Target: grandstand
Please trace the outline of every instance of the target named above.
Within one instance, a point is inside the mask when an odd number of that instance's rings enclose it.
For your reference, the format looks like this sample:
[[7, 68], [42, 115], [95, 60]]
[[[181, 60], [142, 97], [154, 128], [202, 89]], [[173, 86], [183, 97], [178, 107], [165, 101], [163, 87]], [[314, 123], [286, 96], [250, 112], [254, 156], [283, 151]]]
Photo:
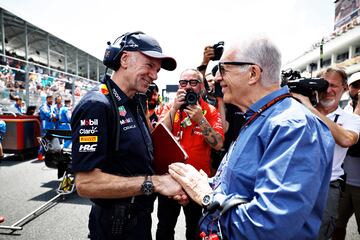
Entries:
[[310, 49], [300, 56], [284, 65], [283, 69], [291, 68], [299, 71], [305, 77], [316, 74], [320, 70], [329, 66], [339, 66], [344, 67], [349, 75], [360, 70], [360, 1], [354, 0], [337, 0], [335, 3], [335, 8], [334, 31], [330, 34], [312, 45]]
[[33, 105], [40, 106], [47, 94], [60, 95], [72, 99], [72, 102], [76, 104], [83, 95], [98, 82], [105, 70], [101, 61], [95, 57], [24, 20], [4, 9], [0, 7], [0, 104], [3, 107], [9, 106], [13, 101], [15, 96], [19, 96], [24, 100], [27, 106]]

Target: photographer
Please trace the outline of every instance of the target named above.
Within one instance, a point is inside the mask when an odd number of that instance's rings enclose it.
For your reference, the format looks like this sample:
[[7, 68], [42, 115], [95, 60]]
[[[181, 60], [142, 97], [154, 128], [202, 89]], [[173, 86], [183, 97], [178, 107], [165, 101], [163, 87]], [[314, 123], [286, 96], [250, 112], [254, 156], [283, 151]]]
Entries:
[[[345, 158], [343, 167], [346, 174], [346, 183], [345, 190], [339, 204], [339, 215], [338, 219], [336, 223], [336, 227], [332, 239], [335, 240], [341, 240], [345, 239], [347, 223], [352, 215], [355, 214], [359, 235], [360, 233], [360, 140], [356, 144], [350, 147]], [[351, 75], [348, 82], [349, 88], [349, 93], [351, 100], [344, 110], [348, 112], [360, 115], [360, 104], [359, 100], [360, 90], [360, 71]]]
[[341, 176], [345, 173], [341, 166], [343, 163], [348, 148], [358, 141], [360, 129], [360, 118], [352, 113], [348, 113], [339, 107], [339, 103], [342, 95], [347, 88], [347, 75], [343, 69], [335, 67], [329, 67], [322, 73], [320, 73], [318, 77], [323, 77], [329, 84], [327, 90], [319, 93], [319, 103], [314, 107], [311, 103], [308, 98], [302, 95], [293, 93], [293, 96], [301, 101], [307, 108], [321, 119], [329, 128], [336, 143], [333, 159], [332, 172], [326, 206], [323, 215], [318, 239], [328, 239], [331, 237], [335, 227], [335, 223], [338, 215], [338, 210], [341, 192], [341, 188], [340, 187], [343, 182]]
[[[222, 148], [224, 135], [221, 120], [220, 114], [214, 107], [207, 103], [199, 96], [200, 92], [203, 88], [203, 77], [201, 73], [194, 69], [187, 69], [181, 73], [179, 83], [179, 88], [173, 103], [164, 106], [164, 112], [160, 118], [169, 130], [178, 138], [181, 145], [190, 157], [185, 162], [210, 175], [210, 151], [212, 148], [218, 150]], [[174, 239], [174, 230], [181, 207], [176, 201], [159, 195], [158, 217], [159, 221], [156, 236], [156, 240], [169, 240]], [[198, 224], [201, 214], [202, 207], [191, 201], [189, 204], [183, 207], [186, 220], [186, 238], [189, 240], [198, 238]]]

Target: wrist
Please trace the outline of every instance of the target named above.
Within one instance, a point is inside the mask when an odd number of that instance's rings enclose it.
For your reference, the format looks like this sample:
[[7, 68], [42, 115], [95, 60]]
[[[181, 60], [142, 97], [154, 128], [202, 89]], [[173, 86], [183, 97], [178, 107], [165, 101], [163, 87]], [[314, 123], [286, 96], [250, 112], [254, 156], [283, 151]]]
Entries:
[[198, 121], [198, 125], [202, 125], [203, 124], [207, 122], [205, 121], [207, 121], [205, 117], [203, 117]]
[[160, 187], [161, 183], [160, 177], [162, 176], [154, 175], [153, 174], [152, 179], [154, 186], [154, 192], [159, 192]]
[[207, 66], [207, 62], [206, 64], [202, 63], [201, 65], [197, 67], [198, 72], [199, 71], [203, 71], [206, 70]]

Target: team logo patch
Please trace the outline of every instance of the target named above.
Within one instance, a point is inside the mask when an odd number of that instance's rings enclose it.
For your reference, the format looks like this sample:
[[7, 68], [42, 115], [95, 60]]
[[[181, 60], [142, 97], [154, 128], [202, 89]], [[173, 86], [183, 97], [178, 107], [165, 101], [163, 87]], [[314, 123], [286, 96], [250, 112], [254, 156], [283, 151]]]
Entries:
[[127, 112], [126, 111], [124, 106], [120, 106], [119, 108], [118, 106], [119, 115], [123, 117], [125, 116]]
[[178, 122], [180, 118], [179, 114], [177, 113], [176, 113], [174, 118], [174, 122]]
[[105, 95], [108, 95], [109, 93], [107, 86], [105, 84], [101, 84], [100, 87], [100, 92]]
[[83, 126], [89, 126], [98, 125], [98, 119], [83, 119], [85, 120], [80, 120], [80, 125]]
[[136, 125], [131, 125], [123, 127], [123, 130], [126, 131], [131, 129], [136, 128]]
[[115, 97], [118, 101], [121, 101], [121, 98], [118, 93], [115, 89], [111, 89], [113, 90], [113, 93]]
[[80, 136], [80, 137], [79, 141], [82, 142], [98, 142], [98, 136]]
[[79, 152], [95, 152], [96, 150], [97, 144], [86, 144], [84, 145], [80, 145], [79, 148]]
[[81, 128], [79, 131], [79, 134], [94, 134], [98, 132], [98, 128], [97, 130], [98, 127], [94, 127], [94, 126], [90, 129], [85, 129]]
[[127, 123], [132, 123], [133, 121], [133, 119], [131, 118], [127, 118], [125, 119], [121, 119], [120, 121], [120, 125], [129, 124]]

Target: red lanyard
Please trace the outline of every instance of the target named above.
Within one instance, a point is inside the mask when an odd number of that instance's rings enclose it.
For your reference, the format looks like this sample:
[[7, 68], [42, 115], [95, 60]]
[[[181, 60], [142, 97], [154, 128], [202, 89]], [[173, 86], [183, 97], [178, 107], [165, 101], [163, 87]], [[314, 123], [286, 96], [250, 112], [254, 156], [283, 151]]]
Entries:
[[289, 93], [285, 93], [273, 99], [267, 103], [254, 113], [246, 123], [242, 126], [241, 130], [251, 123], [252, 122], [263, 112], [272, 106], [279, 101], [287, 97], [291, 97], [291, 94]]

